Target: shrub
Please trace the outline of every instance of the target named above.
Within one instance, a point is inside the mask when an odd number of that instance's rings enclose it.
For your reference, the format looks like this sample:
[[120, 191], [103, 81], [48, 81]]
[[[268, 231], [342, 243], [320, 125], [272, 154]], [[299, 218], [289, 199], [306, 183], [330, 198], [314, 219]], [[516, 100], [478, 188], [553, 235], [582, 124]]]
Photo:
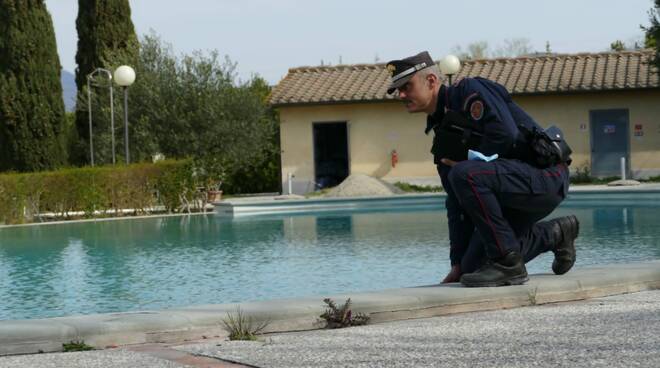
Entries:
[[12, 223], [16, 223], [23, 218], [22, 208], [24, 208], [25, 198], [24, 200], [23, 195], [19, 185], [18, 175], [14, 174], [12, 175], [0, 175], [0, 221]]
[[73, 168], [47, 172], [21, 174], [15, 173], [0, 174], [0, 223], [15, 224], [42, 220], [40, 216], [45, 212], [51, 212], [59, 217], [70, 218], [74, 216], [91, 217], [112, 214], [121, 214], [121, 209], [133, 209], [136, 214], [154, 211], [154, 207], [161, 203], [169, 213], [179, 211], [195, 199], [195, 190], [198, 185], [191, 160], [163, 161], [154, 164], [148, 163], [113, 166]]
[[590, 169], [587, 165], [580, 167], [576, 168], [575, 172], [570, 178], [570, 182], [574, 184], [591, 183], [595, 180], [594, 179], [590, 174]]
[[589, 167], [585, 165], [581, 167], [576, 168], [574, 174], [570, 178], [570, 184], [606, 184], [613, 181], [621, 179], [619, 176], [597, 177], [592, 176]]
[[234, 314], [227, 313], [227, 318], [223, 320], [224, 327], [229, 333], [229, 340], [244, 340], [253, 341], [257, 340], [256, 335], [265, 329], [268, 325], [270, 321], [265, 321], [257, 324], [251, 317], [245, 315], [240, 308], [237, 308], [236, 313]]
[[177, 164], [175, 160], [174, 162], [165, 162], [161, 164], [166, 169], [161, 173], [156, 180], [156, 188], [159, 194], [160, 201], [168, 212], [177, 211], [183, 204], [193, 200], [196, 186], [193, 176], [193, 169], [192, 162], [186, 161], [182, 164]]
[[442, 186], [423, 185], [419, 185], [402, 182], [397, 182], [393, 185], [405, 192], [423, 192], [421, 193], [430, 192], [442, 192], [443, 190]]
[[72, 352], [89, 351], [94, 350], [96, 349], [92, 346], [88, 345], [82, 340], [78, 340], [74, 341], [70, 341], [69, 343], [63, 343], [63, 351], [66, 352]]
[[326, 328], [340, 328], [361, 325], [365, 325], [370, 321], [370, 316], [359, 313], [354, 316], [350, 308], [351, 304], [351, 298], [347, 299], [343, 305], [337, 306], [334, 301], [329, 298], [323, 300], [328, 306], [325, 312], [319, 316], [327, 322]]
[[660, 175], [655, 175], [657, 176], [651, 176], [645, 179], [640, 180], [640, 181], [645, 182], [660, 182]]

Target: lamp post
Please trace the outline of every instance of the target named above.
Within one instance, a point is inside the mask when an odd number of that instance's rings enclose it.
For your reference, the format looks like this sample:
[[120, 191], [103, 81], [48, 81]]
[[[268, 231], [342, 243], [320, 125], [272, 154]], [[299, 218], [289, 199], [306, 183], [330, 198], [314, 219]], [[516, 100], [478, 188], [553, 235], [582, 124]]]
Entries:
[[112, 159], [113, 165], [115, 162], [115, 152], [114, 129], [114, 104], [113, 99], [112, 74], [109, 70], [101, 68], [97, 68], [91, 73], [87, 75], [87, 80], [88, 108], [89, 123], [90, 157], [90, 166], [94, 166], [93, 136], [92, 127], [92, 119], [91, 96], [91, 82], [94, 75], [99, 73], [103, 73], [107, 76], [109, 84], [110, 100], [111, 124], [112, 148]]
[[460, 61], [455, 55], [446, 55], [440, 62], [440, 69], [442, 73], [448, 76], [449, 86], [452, 82], [452, 76], [456, 74], [460, 69], [461, 66]]
[[129, 149], [128, 124], [128, 87], [134, 83], [136, 76], [134, 69], [132, 67], [125, 65], [119, 67], [115, 70], [114, 77], [116, 82], [119, 86], [123, 87], [124, 95], [124, 121], [125, 153], [126, 164], [130, 163]]

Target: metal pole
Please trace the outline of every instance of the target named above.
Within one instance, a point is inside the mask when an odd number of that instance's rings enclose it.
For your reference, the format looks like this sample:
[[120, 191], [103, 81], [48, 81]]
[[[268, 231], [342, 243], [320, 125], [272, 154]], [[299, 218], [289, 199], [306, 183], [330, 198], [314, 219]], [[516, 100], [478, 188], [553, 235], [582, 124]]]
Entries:
[[125, 150], [126, 164], [129, 164], [130, 160], [129, 151], [129, 143], [128, 120], [128, 87], [123, 87], [124, 91], [124, 108], [125, 142]]
[[626, 180], [626, 159], [625, 157], [621, 157], [621, 180]]
[[288, 173], [288, 179], [287, 177], [288, 185], [288, 194], [291, 195], [292, 193], [292, 180], [293, 176], [292, 173]]
[[114, 117], [114, 112], [113, 91], [112, 83], [110, 80], [110, 84], [109, 88], [110, 92], [111, 122], [111, 132], [112, 154], [112, 160], [113, 166], [116, 162], [115, 145], [115, 138]]
[[93, 135], [92, 130], [92, 119], [91, 98], [91, 74], [87, 76], [87, 84], [88, 88], [87, 92], [88, 96], [88, 105], [89, 127], [89, 131], [90, 151], [90, 160], [91, 166], [94, 166], [93, 140], [92, 135]]

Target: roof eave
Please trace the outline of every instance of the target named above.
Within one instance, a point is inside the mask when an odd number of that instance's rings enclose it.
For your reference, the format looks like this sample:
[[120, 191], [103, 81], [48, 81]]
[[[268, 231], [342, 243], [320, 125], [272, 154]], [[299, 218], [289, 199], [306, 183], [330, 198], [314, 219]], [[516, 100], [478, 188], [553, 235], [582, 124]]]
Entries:
[[660, 90], [660, 86], [650, 86], [646, 87], [622, 88], [589, 89], [582, 89], [560, 90], [549, 91], [539, 92], [512, 92], [510, 96], [530, 96], [553, 95], [564, 95], [583, 94], [587, 94], [591, 93], [596, 94], [600, 93], [617, 92], [641, 91], [648, 90]]
[[[598, 89], [582, 89], [560, 90], [537, 92], [515, 92], [511, 93], [511, 96], [532, 96], [555, 95], [565, 95], [597, 93], [618, 92], [638, 91], [651, 90], [656, 90], [660, 91], [660, 87], [648, 86], [650, 87], [620, 88]], [[385, 99], [351, 100], [315, 101], [293, 102], [285, 102], [273, 103], [269, 104], [274, 108], [287, 107], [317, 106], [324, 105], [346, 105], [363, 104], [386, 103], [400, 103], [399, 100], [392, 98], [383, 98]]]
[[273, 103], [270, 105], [274, 108], [285, 107], [317, 106], [322, 105], [347, 105], [364, 104], [387, 103], [400, 103], [400, 101], [396, 99], [390, 98], [386, 98], [384, 99], [379, 99], [357, 100], [344, 100], [322, 101], [316, 101], [294, 102], [287, 102]]

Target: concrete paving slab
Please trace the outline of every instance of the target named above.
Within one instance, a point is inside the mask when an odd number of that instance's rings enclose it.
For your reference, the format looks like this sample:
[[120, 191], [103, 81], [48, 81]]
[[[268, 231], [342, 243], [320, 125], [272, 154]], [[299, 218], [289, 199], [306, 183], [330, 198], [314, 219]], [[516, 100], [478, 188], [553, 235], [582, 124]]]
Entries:
[[527, 308], [462, 314], [341, 329], [269, 335], [258, 342], [222, 341], [185, 345], [177, 348], [191, 353], [236, 361], [260, 367], [380, 367], [578, 367], [660, 367], [660, 290], [569, 303], [552, 304]]
[[149, 355], [131, 351], [119, 349], [113, 350], [62, 353], [40, 354], [13, 356], [0, 357], [0, 368], [60, 368], [64, 367], [71, 368], [133, 368], [137, 367], [148, 368], [155, 367], [170, 368], [175, 368], [190, 367], [190, 366], [165, 360]]
[[[234, 368], [249, 367], [245, 365], [231, 363], [217, 358], [208, 357], [195, 354], [188, 353], [183, 350], [178, 350], [166, 345], [160, 344], [143, 344], [125, 348], [130, 351], [136, 352], [187, 366], [205, 368]], [[140, 367], [143, 368], [149, 368], [147, 367]]]
[[256, 322], [270, 321], [265, 332], [278, 332], [317, 329], [323, 326], [319, 321], [319, 316], [324, 310], [323, 298], [329, 297], [338, 302], [352, 298], [354, 311], [369, 314], [374, 322], [394, 321], [404, 319], [429, 317], [464, 312], [489, 310], [574, 300], [660, 288], [660, 260], [633, 264], [580, 268], [562, 276], [546, 275], [533, 275], [527, 285], [496, 288], [463, 288], [456, 284], [448, 285], [435, 285], [339, 295], [329, 295], [307, 298], [286, 299], [247, 303], [205, 305], [159, 311], [131, 312], [18, 321], [0, 321], [0, 355], [60, 351], [63, 343], [82, 340], [89, 345], [101, 348], [120, 345], [161, 342], [173, 342], [227, 335], [223, 323], [228, 313], [236, 313], [237, 308]]
[[48, 367], [79, 367], [92, 368], [96, 367], [123, 368], [133, 367], [146, 368], [176, 367], [207, 368], [246, 368], [251, 366], [228, 362], [218, 358], [203, 356], [175, 349], [166, 344], [140, 344], [106, 350], [98, 350], [82, 352], [51, 353], [5, 356], [0, 358], [0, 368], [9, 367], [13, 368]]

